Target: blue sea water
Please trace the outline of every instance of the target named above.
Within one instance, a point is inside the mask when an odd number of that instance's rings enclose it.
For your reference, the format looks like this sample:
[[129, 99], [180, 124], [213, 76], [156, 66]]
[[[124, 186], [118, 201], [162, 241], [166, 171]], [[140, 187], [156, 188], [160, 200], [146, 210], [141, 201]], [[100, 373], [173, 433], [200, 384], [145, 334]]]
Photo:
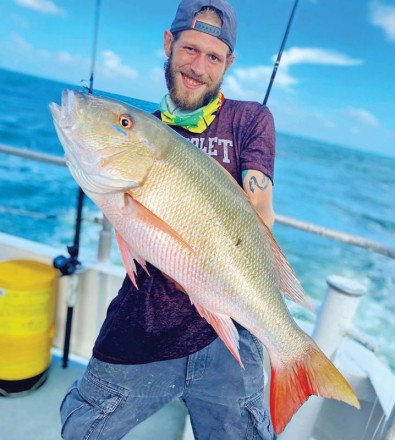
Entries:
[[[395, 248], [395, 159], [294, 136], [278, 133], [275, 172], [274, 203], [277, 213], [363, 237]], [[308, 295], [321, 301], [327, 289], [326, 280], [329, 275], [336, 274], [360, 281], [367, 287], [367, 294], [362, 301], [354, 322], [355, 326], [377, 344], [379, 356], [395, 371], [395, 260], [355, 247], [279, 225], [275, 225], [274, 235], [294, 268]], [[67, 169], [0, 153], [0, 231], [66, 249], [73, 242], [78, 188]], [[67, 85], [0, 69], [0, 143], [62, 157], [63, 152], [55, 132], [48, 107], [49, 102], [60, 102], [61, 92]], [[94, 260], [97, 247], [97, 235], [101, 227], [93, 221], [101, 215], [94, 205], [86, 198], [84, 207], [80, 255], [82, 262]], [[134, 105], [148, 111], [156, 109], [154, 104], [143, 101], [128, 99]], [[313, 316], [294, 308], [293, 313], [307, 320], [314, 320]], [[113, 261], [120, 264], [118, 252], [114, 244], [112, 255]]]

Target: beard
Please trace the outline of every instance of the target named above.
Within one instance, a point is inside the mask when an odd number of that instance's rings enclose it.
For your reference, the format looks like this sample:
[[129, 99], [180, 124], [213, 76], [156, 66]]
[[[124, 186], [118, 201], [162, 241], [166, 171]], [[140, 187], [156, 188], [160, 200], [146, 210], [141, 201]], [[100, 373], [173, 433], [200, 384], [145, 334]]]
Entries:
[[199, 94], [188, 93], [182, 90], [177, 89], [176, 73], [177, 73], [173, 65], [173, 57], [171, 53], [168, 59], [164, 64], [165, 78], [170, 97], [175, 105], [182, 110], [196, 110], [208, 104], [214, 98], [218, 95], [222, 84], [222, 80], [215, 84], [210, 85], [206, 82], [205, 82], [190, 71], [181, 71], [186, 75], [196, 80], [204, 83], [207, 87], [207, 89]]

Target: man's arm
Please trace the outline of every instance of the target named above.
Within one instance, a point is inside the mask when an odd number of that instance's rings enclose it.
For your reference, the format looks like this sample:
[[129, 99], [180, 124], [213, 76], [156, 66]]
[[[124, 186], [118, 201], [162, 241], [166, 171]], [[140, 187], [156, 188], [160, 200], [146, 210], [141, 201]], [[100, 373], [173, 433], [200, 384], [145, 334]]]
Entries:
[[272, 203], [272, 182], [266, 175], [259, 171], [255, 170], [246, 170], [242, 172], [242, 178], [243, 188], [249, 197], [252, 204], [266, 225], [271, 229], [275, 220], [275, 216]]

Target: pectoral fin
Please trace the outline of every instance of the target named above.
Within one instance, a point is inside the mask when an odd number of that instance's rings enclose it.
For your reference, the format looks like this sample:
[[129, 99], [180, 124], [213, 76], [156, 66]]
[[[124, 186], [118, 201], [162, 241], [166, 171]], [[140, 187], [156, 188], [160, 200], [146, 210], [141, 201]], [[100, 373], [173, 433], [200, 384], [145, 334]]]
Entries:
[[129, 277], [136, 289], [138, 289], [138, 285], [137, 285], [135, 277], [136, 273], [136, 269], [135, 260], [148, 272], [146, 268], [145, 261], [138, 256], [134, 254], [130, 246], [116, 230], [115, 233], [122, 260], [123, 262]]
[[[191, 252], [192, 250], [188, 243], [185, 242], [182, 237], [165, 222], [137, 201], [129, 194], [125, 194], [124, 203], [120, 209], [127, 220], [141, 225], [142, 228], [154, 228], [169, 236], [173, 240], [177, 241], [183, 248]], [[123, 263], [131, 280], [137, 289], [137, 284], [135, 278], [136, 271], [135, 260], [139, 263], [149, 275], [149, 273], [146, 267], [146, 261], [134, 247], [132, 242], [126, 239], [116, 230], [116, 236]]]
[[157, 229], [163, 232], [168, 235], [182, 245], [182, 247], [191, 251], [192, 250], [188, 243], [169, 225], [165, 222], [159, 217], [151, 211], [134, 199], [130, 194], [126, 193], [125, 196], [125, 205], [123, 209], [125, 215], [128, 216], [129, 211], [136, 220], [149, 226]]

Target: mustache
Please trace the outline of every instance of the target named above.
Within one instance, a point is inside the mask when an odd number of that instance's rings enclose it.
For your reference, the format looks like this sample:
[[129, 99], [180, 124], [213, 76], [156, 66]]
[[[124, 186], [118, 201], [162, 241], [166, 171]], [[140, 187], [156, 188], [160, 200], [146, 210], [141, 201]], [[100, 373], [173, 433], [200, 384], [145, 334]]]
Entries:
[[197, 75], [190, 70], [188, 68], [187, 70], [183, 69], [181, 70], [180, 68], [179, 72], [184, 75], [194, 80], [203, 84], [207, 85], [207, 81], [205, 80], [204, 75]]

